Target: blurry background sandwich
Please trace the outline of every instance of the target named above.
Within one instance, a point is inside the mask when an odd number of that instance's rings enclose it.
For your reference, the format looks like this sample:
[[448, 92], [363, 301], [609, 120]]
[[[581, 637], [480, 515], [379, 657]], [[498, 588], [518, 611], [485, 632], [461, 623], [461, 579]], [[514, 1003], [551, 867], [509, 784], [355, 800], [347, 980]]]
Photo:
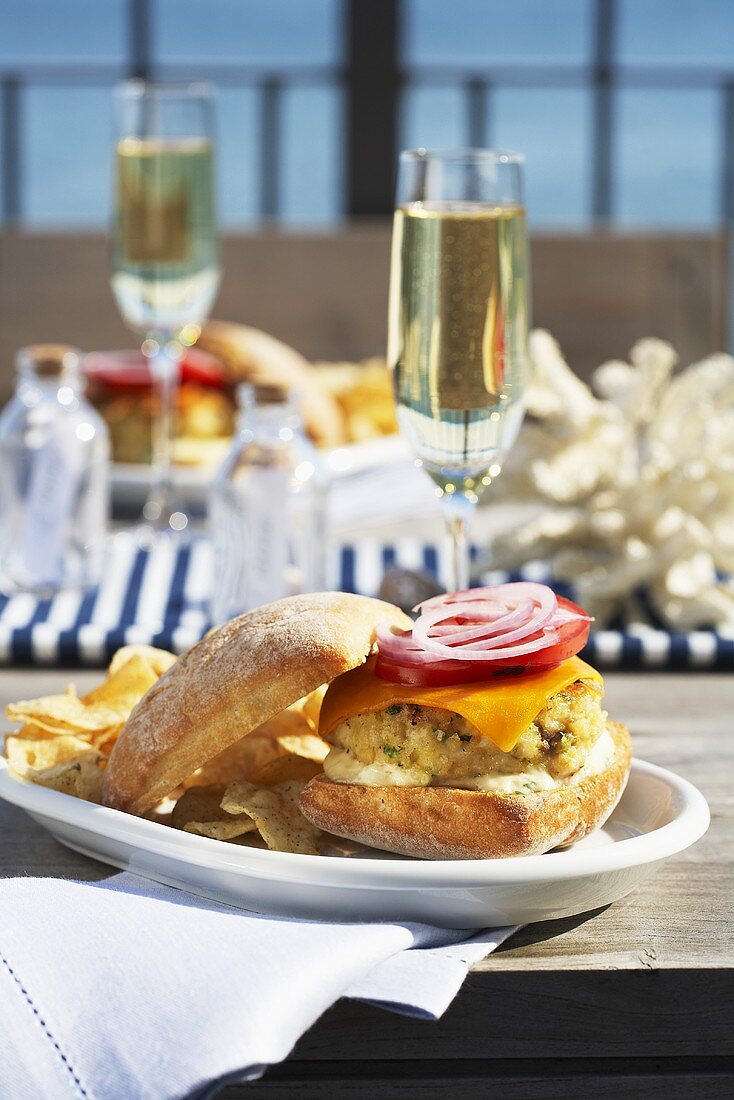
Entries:
[[[327, 449], [397, 433], [391, 381], [384, 360], [375, 357], [360, 363], [311, 363], [291, 347], [264, 332], [244, 325], [213, 321], [206, 324], [195, 347], [187, 349], [182, 362], [181, 383], [177, 397], [177, 421], [174, 460], [178, 465], [199, 467], [216, 466], [226, 450], [235, 426], [236, 390], [239, 384], [275, 385], [298, 395], [306, 429], [315, 445]], [[157, 410], [146, 359], [135, 351], [89, 353], [85, 362], [91, 399], [106, 421], [111, 435], [113, 460], [119, 463], [150, 463], [151, 454], [151, 425]]]

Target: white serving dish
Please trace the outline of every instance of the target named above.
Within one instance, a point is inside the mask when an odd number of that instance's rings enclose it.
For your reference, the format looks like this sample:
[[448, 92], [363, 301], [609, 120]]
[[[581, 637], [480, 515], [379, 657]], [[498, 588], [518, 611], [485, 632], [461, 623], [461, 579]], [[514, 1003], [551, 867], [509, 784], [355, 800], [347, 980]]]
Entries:
[[[399, 435], [381, 436], [361, 443], [353, 443], [320, 452], [323, 463], [331, 478], [335, 480], [378, 469], [409, 457], [407, 446]], [[151, 484], [152, 468], [148, 463], [121, 463], [112, 463], [110, 474], [114, 503], [129, 507], [142, 507]], [[191, 505], [205, 503], [210, 485], [217, 469], [218, 461], [203, 465], [174, 465], [172, 472], [174, 483]]]
[[312, 918], [359, 920], [414, 920], [450, 927], [498, 926], [534, 922], [585, 912], [618, 900], [647, 878], [667, 859], [690, 846], [704, 834], [710, 822], [706, 800], [689, 782], [664, 769], [635, 759], [628, 784], [618, 808], [603, 828], [570, 849], [537, 856], [491, 860], [433, 862], [404, 859], [363, 848], [349, 858], [336, 855], [310, 856], [274, 852], [202, 838], [15, 779], [7, 770], [4, 759], [0, 763], [0, 797], [25, 809], [63, 844], [89, 856], [152, 879], [242, 908], [261, 912]]

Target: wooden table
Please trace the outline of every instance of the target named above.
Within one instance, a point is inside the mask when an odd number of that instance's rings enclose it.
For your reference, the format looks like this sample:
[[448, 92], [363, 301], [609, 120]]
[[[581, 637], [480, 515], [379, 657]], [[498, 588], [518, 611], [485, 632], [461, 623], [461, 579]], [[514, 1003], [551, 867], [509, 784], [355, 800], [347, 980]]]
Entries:
[[[346, 1001], [338, 1003], [303, 1037], [286, 1063], [270, 1070], [260, 1083], [228, 1087], [220, 1094], [224, 1100], [290, 1099], [297, 1088], [299, 1100], [428, 1097], [450, 1088], [451, 1100], [497, 1095], [506, 1100], [590, 1098], [597, 1100], [708, 1098], [734, 1096], [734, 814], [734, 677], [724, 674], [611, 674], [606, 678], [609, 713], [631, 726], [637, 755], [676, 770], [699, 786], [711, 804], [712, 822], [708, 835], [696, 846], [668, 863], [651, 881], [614, 906], [579, 917], [528, 926], [476, 968], [446, 1016], [436, 1024], [417, 1021]], [[0, 801], [0, 873], [102, 878], [110, 874], [110, 868], [61, 847], [19, 810]], [[64, 672], [15, 671], [0, 673], [0, 703], [56, 691], [71, 678]], [[97, 674], [84, 672], [71, 676], [81, 691], [94, 684]]]

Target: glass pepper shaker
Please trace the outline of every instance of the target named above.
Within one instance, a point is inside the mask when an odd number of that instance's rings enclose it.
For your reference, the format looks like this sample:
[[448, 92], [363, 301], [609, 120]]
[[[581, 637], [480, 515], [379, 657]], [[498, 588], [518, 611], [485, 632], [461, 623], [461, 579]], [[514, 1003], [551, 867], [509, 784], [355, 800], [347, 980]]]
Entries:
[[215, 625], [247, 611], [289, 595], [322, 590], [325, 586], [326, 524], [326, 480], [315, 448], [304, 432], [295, 395], [276, 385], [241, 385], [237, 392], [239, 411], [237, 432], [231, 449], [215, 476], [209, 504], [209, 526], [214, 549], [214, 587], [210, 610]]
[[85, 398], [80, 352], [64, 345], [36, 345], [21, 349], [16, 356], [16, 393], [0, 414], [0, 587], [4, 592], [31, 591], [48, 594], [62, 588], [91, 586], [99, 580], [107, 532], [109, 504], [109, 439], [105, 422]]

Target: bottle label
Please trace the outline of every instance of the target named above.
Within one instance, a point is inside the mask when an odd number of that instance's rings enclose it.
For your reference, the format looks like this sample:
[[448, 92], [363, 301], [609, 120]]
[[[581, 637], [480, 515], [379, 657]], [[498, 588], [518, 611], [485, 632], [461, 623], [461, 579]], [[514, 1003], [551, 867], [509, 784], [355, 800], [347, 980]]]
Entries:
[[24, 573], [29, 584], [63, 582], [65, 552], [68, 543], [75, 502], [83, 473], [86, 449], [69, 430], [71, 426], [62, 415], [52, 423], [46, 440], [33, 455], [21, 529], [19, 550]]
[[287, 515], [289, 470], [285, 468], [265, 468], [257, 471], [250, 484], [247, 505], [245, 538], [249, 541], [245, 553], [247, 578], [246, 583], [248, 609], [270, 603], [288, 594], [287, 578], [288, 560], [288, 520]]

